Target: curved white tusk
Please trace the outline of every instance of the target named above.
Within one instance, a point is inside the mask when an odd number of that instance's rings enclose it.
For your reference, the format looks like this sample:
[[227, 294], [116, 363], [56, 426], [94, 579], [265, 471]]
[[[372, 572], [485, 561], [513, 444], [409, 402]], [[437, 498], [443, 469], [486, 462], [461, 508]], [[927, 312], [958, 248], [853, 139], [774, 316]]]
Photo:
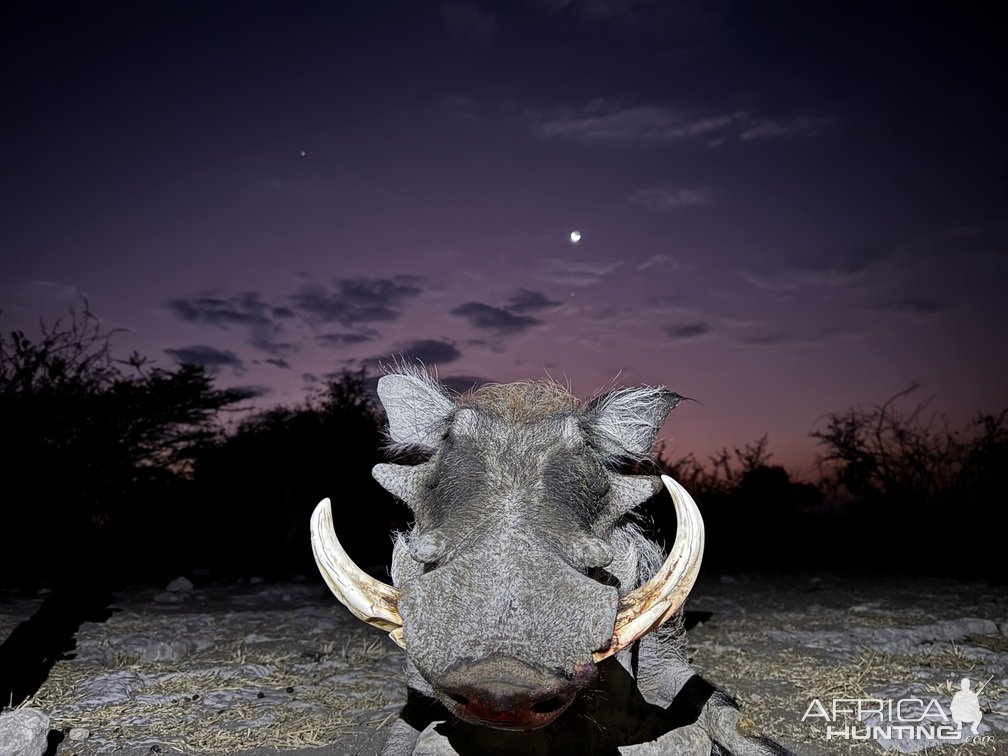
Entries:
[[391, 638], [401, 647], [405, 646], [402, 627], [403, 621], [397, 608], [399, 593], [397, 589], [372, 577], [359, 568], [348, 556], [337, 538], [333, 524], [330, 501], [327, 497], [316, 506], [311, 518], [311, 542], [316, 563], [326, 583], [338, 600], [342, 603], [360, 620], [389, 632]]
[[593, 657], [596, 663], [619, 652], [658, 627], [675, 613], [684, 603], [698, 576], [704, 549], [704, 527], [701, 515], [692, 497], [681, 485], [669, 476], [662, 475], [661, 479], [673, 499], [677, 521], [677, 535], [671, 551], [658, 572], [646, 583], [620, 598], [620, 610], [615, 621], [613, 635], [608, 647], [594, 653]]

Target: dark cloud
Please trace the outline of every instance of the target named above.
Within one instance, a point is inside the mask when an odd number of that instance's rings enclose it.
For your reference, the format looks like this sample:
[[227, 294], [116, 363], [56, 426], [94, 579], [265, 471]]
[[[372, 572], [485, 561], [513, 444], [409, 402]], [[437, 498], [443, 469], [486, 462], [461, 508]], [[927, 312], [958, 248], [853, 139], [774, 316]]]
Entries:
[[674, 339], [688, 339], [698, 337], [706, 334], [711, 331], [711, 327], [708, 323], [700, 322], [672, 326], [668, 326], [664, 329], [668, 335]]
[[746, 345], [758, 346], [765, 345], [773, 345], [798, 342], [798, 338], [794, 334], [780, 333], [772, 333], [774, 334], [752, 335], [740, 337], [739, 342]]
[[450, 314], [467, 320], [473, 327], [495, 331], [500, 334], [518, 334], [523, 333], [531, 327], [540, 323], [538, 319], [529, 316], [512, 314], [506, 310], [475, 302], [468, 302], [452, 310]]
[[454, 37], [476, 45], [485, 46], [492, 42], [496, 34], [497, 23], [494, 14], [479, 7], [474, 3], [457, 0], [447, 0], [441, 4], [441, 17], [450, 34]]
[[359, 365], [366, 371], [379, 373], [386, 367], [398, 364], [414, 364], [421, 363], [426, 366], [433, 366], [447, 364], [458, 360], [461, 356], [461, 352], [453, 343], [441, 340], [429, 339], [420, 339], [400, 344], [386, 354], [362, 360]]
[[643, 271], [652, 268], [664, 268], [673, 270], [678, 268], [679, 264], [677, 260], [665, 254], [659, 253], [650, 257], [636, 266], [636, 270]]
[[623, 264], [622, 260], [611, 261], [595, 260], [580, 258], [545, 258], [540, 264], [538, 276], [541, 280], [573, 286], [586, 286], [599, 283], [615, 271]]
[[265, 334], [253, 332], [250, 337], [249, 342], [251, 345], [267, 353], [277, 356], [296, 351], [295, 345], [287, 342], [273, 341], [268, 338]]
[[406, 299], [418, 295], [421, 291], [418, 285], [420, 280], [417, 276], [400, 275], [390, 278], [378, 278], [336, 279], [339, 290], [344, 299], [354, 305], [367, 306], [375, 303], [391, 301], [397, 304]]
[[887, 256], [886, 250], [879, 246], [864, 245], [855, 247], [823, 257], [811, 257], [806, 259], [794, 261], [792, 265], [796, 270], [820, 274], [846, 276], [858, 275], [882, 260]]
[[[303, 326], [297, 320], [306, 321], [310, 328], [333, 323], [341, 324], [345, 329], [315, 335], [316, 343], [326, 347], [336, 347], [362, 343], [375, 340], [379, 333], [361, 324], [372, 322], [393, 321], [400, 317], [403, 304], [420, 293], [419, 278], [411, 276], [396, 276], [387, 278], [336, 278], [327, 283], [305, 282], [290, 296], [291, 306], [277, 305], [268, 301], [258, 292], [246, 292], [232, 296], [208, 294], [190, 298], [175, 298], [167, 303], [167, 307], [176, 317], [185, 322], [227, 329], [238, 328], [247, 331], [247, 343], [270, 356], [265, 362], [281, 367], [289, 367], [288, 355], [298, 349], [294, 340], [282, 338]], [[304, 333], [297, 333], [298, 338], [304, 338]]]
[[268, 325], [272, 321], [266, 316], [270, 308], [262, 299], [258, 292], [247, 292], [236, 296], [226, 298], [211, 296], [202, 296], [191, 299], [172, 299], [167, 304], [168, 309], [177, 317], [183, 321], [226, 328], [231, 325], [250, 326]]
[[271, 388], [266, 386], [253, 384], [235, 387], [238, 390], [246, 393], [249, 398], [256, 398], [265, 396], [271, 394], [274, 390]]
[[746, 346], [784, 346], [793, 347], [806, 346], [825, 343], [835, 340], [856, 337], [857, 333], [847, 328], [823, 328], [813, 333], [779, 332], [743, 336], [738, 339], [739, 343]]
[[700, 187], [692, 188], [664, 185], [640, 189], [632, 193], [628, 199], [631, 203], [639, 205], [647, 209], [657, 211], [672, 210], [709, 205], [713, 201], [714, 193], [710, 187]]
[[191, 364], [203, 366], [209, 373], [215, 373], [223, 367], [229, 367], [238, 372], [244, 369], [244, 362], [232, 352], [228, 350], [223, 350], [204, 345], [196, 345], [177, 349], [164, 349], [165, 353], [172, 357], [178, 364]]
[[644, 103], [636, 104], [597, 98], [578, 108], [560, 107], [548, 111], [530, 110], [524, 115], [532, 133], [543, 139], [562, 139], [601, 144], [660, 144], [700, 138], [705, 139], [708, 147], [718, 147], [727, 142], [747, 142], [760, 139], [818, 136], [834, 125], [834, 118], [814, 114], [802, 114], [773, 117], [752, 114], [743, 110], [727, 112], [700, 112], [686, 110], [660, 103]]
[[888, 261], [898, 254], [898, 249], [886, 249], [879, 246], [860, 246], [830, 254], [812, 255], [772, 267], [739, 271], [739, 275], [755, 287], [763, 290], [784, 292], [811, 287], [835, 287], [848, 285], [858, 280], [869, 270]]
[[390, 278], [380, 278], [334, 279], [331, 286], [318, 283], [304, 283], [292, 297], [295, 308], [311, 319], [322, 322], [334, 322], [349, 326], [369, 322], [387, 322], [399, 319], [402, 304], [422, 292], [418, 285], [419, 278], [411, 276], [398, 276]]
[[520, 288], [505, 305], [505, 309], [513, 313], [524, 313], [551, 309], [560, 306], [561, 303], [550, 299], [541, 292]]
[[617, 32], [638, 43], [643, 39], [653, 38], [660, 39], [666, 52], [680, 58], [697, 50], [706, 49], [731, 39], [726, 21], [733, 5], [722, 0], [662, 2], [641, 2], [637, 0], [526, 0], [527, 4], [563, 19], [566, 28], [572, 17], [586, 24], [604, 25], [607, 33]]
[[503, 339], [497, 338], [491, 338], [487, 339], [467, 339], [464, 343], [468, 346], [472, 346], [481, 348], [491, 352], [500, 354], [505, 352], [507, 347]]
[[548, 112], [531, 111], [526, 114], [534, 134], [545, 139], [564, 139], [600, 143], [661, 143], [724, 132], [732, 126], [732, 114], [699, 115], [657, 104], [628, 105], [618, 102], [596, 99], [580, 108], [558, 108]]
[[368, 342], [377, 339], [378, 333], [371, 329], [364, 329], [356, 332], [335, 332], [322, 334], [316, 337], [317, 342], [322, 346], [331, 347], [337, 347]]
[[275, 319], [290, 317], [286, 313], [293, 315], [287, 308], [276, 308], [267, 303], [259, 292], [245, 292], [231, 297], [204, 295], [188, 299], [178, 298], [169, 301], [166, 306], [176, 317], [186, 322], [227, 329], [233, 326], [248, 328], [249, 344], [275, 357], [294, 351], [295, 345], [276, 339], [281, 329]]
[[919, 316], [931, 316], [944, 313], [947, 309], [947, 305], [930, 300], [916, 299], [906, 299], [879, 304], [874, 308], [878, 311], [904, 316], [914, 317]]
[[460, 376], [439, 377], [440, 382], [456, 394], [463, 395], [491, 381], [477, 376]]
[[285, 360], [281, 358], [269, 358], [264, 360], [265, 363], [273, 365], [279, 368], [288, 369], [292, 366]]
[[801, 115], [782, 119], [766, 118], [751, 118], [744, 124], [739, 138], [742, 142], [775, 137], [818, 136], [835, 125], [834, 119], [827, 117], [812, 115]]

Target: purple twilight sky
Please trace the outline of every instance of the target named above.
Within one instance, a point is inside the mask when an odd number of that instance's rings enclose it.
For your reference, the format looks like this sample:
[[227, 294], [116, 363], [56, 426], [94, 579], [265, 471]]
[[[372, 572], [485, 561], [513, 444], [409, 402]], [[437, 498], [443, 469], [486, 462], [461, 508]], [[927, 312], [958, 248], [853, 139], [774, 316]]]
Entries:
[[97, 2], [11, 2], [0, 11], [2, 190], [0, 209], [0, 328], [36, 334], [39, 317], [51, 322], [84, 294], [106, 329], [125, 328], [113, 341], [117, 353], [137, 350], [166, 366], [193, 360], [214, 370], [220, 385], [257, 386], [260, 406], [299, 401], [328, 374], [401, 355], [418, 357], [458, 384], [552, 376], [582, 395], [616, 384], [663, 384], [700, 401], [677, 408], [662, 432], [674, 456], [747, 443], [768, 432], [773, 459], [802, 476], [812, 473], [815, 448], [808, 434], [822, 414], [884, 400], [912, 382], [956, 423], [1008, 405], [1008, 294], [1008, 52], [991, 4], [657, 2], [631, 0], [384, 2]]

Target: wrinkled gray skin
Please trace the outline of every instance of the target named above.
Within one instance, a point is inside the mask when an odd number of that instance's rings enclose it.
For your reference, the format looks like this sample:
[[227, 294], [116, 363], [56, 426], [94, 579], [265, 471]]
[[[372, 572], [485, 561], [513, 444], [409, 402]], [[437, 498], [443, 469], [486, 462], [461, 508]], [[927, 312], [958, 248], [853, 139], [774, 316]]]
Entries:
[[[731, 700], [696, 677], [684, 658], [681, 616], [612, 659], [596, 666], [591, 654], [609, 644], [620, 596], [651, 578], [665, 555], [634, 526], [632, 510], [661, 488], [657, 477], [620, 474], [618, 470], [647, 457], [659, 427], [681, 397], [663, 388], [622, 389], [583, 403], [552, 382], [489, 385], [456, 399], [421, 371], [406, 369], [381, 377], [377, 390], [387, 413], [394, 450], [422, 455], [427, 460], [416, 465], [377, 464], [373, 477], [410, 507], [416, 520], [411, 531], [397, 537], [391, 576], [400, 593], [399, 609], [404, 622], [410, 704], [393, 727], [383, 754], [411, 755], [420, 731], [446, 708], [458, 721], [449, 739], [459, 752], [544, 754], [555, 752], [614, 753], [617, 745], [649, 740], [677, 725], [694, 729], [713, 754], [753, 756], [788, 753], [768, 740], [751, 735]], [[623, 676], [651, 720], [639, 732], [595, 724], [601, 719], [591, 708], [620, 709], [611, 702]], [[656, 730], [654, 712], [665, 725]]]

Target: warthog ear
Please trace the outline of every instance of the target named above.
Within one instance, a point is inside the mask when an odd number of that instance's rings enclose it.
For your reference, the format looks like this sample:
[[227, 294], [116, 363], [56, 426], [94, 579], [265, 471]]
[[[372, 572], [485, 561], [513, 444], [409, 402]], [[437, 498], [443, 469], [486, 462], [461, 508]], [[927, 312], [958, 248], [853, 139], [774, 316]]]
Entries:
[[594, 447], [612, 462], [643, 459], [648, 455], [661, 425], [670, 411], [681, 401], [681, 396], [663, 387], [642, 387], [636, 388], [620, 389], [597, 397], [588, 402], [582, 414], [582, 426]]
[[418, 373], [397, 373], [382, 376], [378, 381], [377, 392], [388, 416], [390, 436], [396, 444], [432, 451], [441, 437], [448, 416], [455, 407], [454, 402], [441, 390], [439, 386], [425, 375]]

